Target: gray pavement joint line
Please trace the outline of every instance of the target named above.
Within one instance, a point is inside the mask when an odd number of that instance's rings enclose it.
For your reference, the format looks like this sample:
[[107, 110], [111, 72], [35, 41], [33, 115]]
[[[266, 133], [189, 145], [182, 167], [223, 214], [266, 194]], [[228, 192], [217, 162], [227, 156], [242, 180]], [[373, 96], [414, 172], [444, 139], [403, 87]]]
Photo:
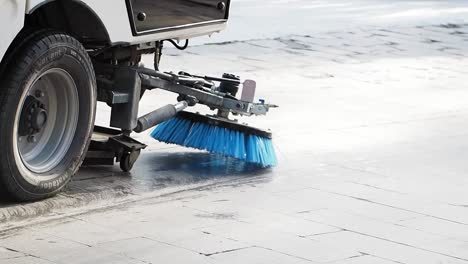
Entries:
[[22, 252], [17, 250], [6, 247], [1, 247], [3, 248], [7, 250], [7, 251], [11, 251], [12, 252], [26, 254]]
[[[58, 238], [63, 240], [67, 240], [72, 242], [89, 248], [93, 248], [95, 246], [88, 244], [84, 243], [76, 240], [64, 237], [43, 231], [46, 234], [52, 237]], [[108, 251], [106, 252], [110, 252], [110, 253], [112, 252]]]
[[[126, 234], [132, 235], [132, 233], [124, 232], [123, 231], [108, 227], [108, 226], [91, 222], [79, 218], [74, 216], [70, 216], [69, 218], [76, 219], [74, 220], [80, 221], [101, 227], [102, 227], [114, 230], [114, 231], [118, 231], [122, 232]], [[134, 238], [144, 238], [153, 241], [161, 243], [168, 245], [177, 247], [178, 246], [174, 245], [158, 240], [147, 237], [141, 236], [136, 236], [129, 238], [121, 239], [106, 241], [105, 243], [113, 242], [122, 241]], [[200, 231], [205, 234], [210, 235], [215, 235], [208, 232], [203, 231], [198, 228], [193, 228], [192, 230]], [[189, 249], [187, 248], [180, 247], [180, 248], [192, 251], [193, 252], [205, 255], [204, 253], [197, 252]], [[238, 240], [232, 239], [227, 239], [234, 241], [239, 242]], [[242, 222], [237, 220], [233, 220], [241, 223], [245, 223], [247, 222]], [[61, 238], [66, 240], [68, 240], [65, 238]], [[212, 225], [214, 226], [218, 225], [217, 223], [216, 225]]]
[[343, 261], [349, 260], [362, 257], [366, 256], [370, 255], [369, 254], [362, 252], [358, 251], [359, 255], [355, 255], [351, 256], [341, 259], [335, 260], [332, 262], [331, 263]]
[[203, 231], [203, 229], [212, 227], [216, 227], [222, 224], [217, 223], [219, 224], [215, 224], [201, 227], [192, 228], [192, 230], [195, 230], [200, 231], [205, 234], [209, 235], [213, 235], [213, 236], [222, 238], [233, 241], [238, 242], [245, 243], [245, 242], [238, 239], [233, 238], [231, 237], [227, 237], [215, 234], [207, 231]]
[[395, 241], [393, 240], [380, 237], [371, 235], [364, 233], [362, 233], [358, 231], [348, 230], [350, 232], [361, 235], [374, 238], [377, 239], [389, 242], [416, 249], [432, 253], [447, 257], [456, 259], [468, 262], [468, 259], [456, 256], [451, 255], [444, 253], [431, 250], [415, 246], [406, 243]]
[[408, 226], [403, 223], [407, 220], [415, 219], [414, 218], [410, 218], [410, 219], [399, 220], [396, 224], [395, 222], [394, 225], [407, 228], [411, 228], [418, 231], [433, 235], [440, 236], [444, 236], [448, 238], [446, 239], [450, 239], [459, 241], [464, 242], [468, 242], [468, 240], [463, 238], [459, 238], [453, 235], [446, 235], [432, 231], [426, 231], [426, 230], [411, 226]]
[[23, 258], [28, 257], [30, 256], [27, 255], [20, 255], [22, 256], [18, 256], [6, 258], [1, 258], [0, 256], [0, 263], [3, 261], [9, 261]]
[[349, 229], [323, 222], [310, 219], [304, 218], [305, 220], [325, 225], [336, 228], [342, 229], [349, 232], [361, 235], [392, 243], [408, 247], [419, 250], [436, 254], [443, 256], [460, 260], [468, 262], [468, 259], [450, 255], [445, 253], [435, 251], [415, 246], [405, 243], [396, 241], [389, 239], [376, 236]]
[[364, 254], [368, 254], [366, 255], [370, 256], [380, 259], [387, 261], [388, 261], [400, 264], [407, 264], [403, 262], [402, 262], [387, 258], [371, 254], [367, 253]]
[[[352, 170], [352, 171], [364, 173], [372, 175], [379, 176], [386, 178], [390, 177], [390, 176], [385, 174], [373, 171], [370, 171], [365, 169], [355, 168], [347, 166], [340, 164], [328, 162], [321, 162], [324, 164], [330, 166], [332, 166], [344, 169]], [[303, 189], [311, 188], [313, 187], [307, 187]]]
[[209, 253], [205, 253], [196, 251], [186, 247], [180, 246], [167, 242], [156, 239], [154, 239], [150, 237], [144, 236], [140, 236], [140, 238], [147, 239], [151, 241], [156, 242], [180, 249], [188, 251], [194, 253], [202, 255], [210, 254]]
[[[254, 244], [251, 246], [245, 248], [260, 248], [266, 250], [273, 251], [273, 252], [288, 256], [311, 262], [312, 262], [316, 263], [313, 260], [298, 256], [294, 255], [284, 252], [258, 245]], [[208, 234], [221, 238], [231, 240], [238, 242], [249, 244], [251, 244], [251, 242], [242, 240], [238, 240], [230, 237], [216, 234], [213, 234], [209, 232], [207, 232], [201, 231], [204, 233]], [[212, 226], [216, 226], [218, 225], [214, 225]]]
[[3, 248], [7, 250], [12, 252], [19, 253], [23, 254], [23, 256], [19, 256], [14, 258], [5, 259], [8, 260], [15, 259], [23, 257], [30, 257], [38, 259], [45, 261], [47, 261], [51, 263], [58, 263], [53, 261], [52, 261], [48, 259], [43, 258], [29, 253], [23, 252], [19, 250], [14, 249], [7, 247], [0, 246]]
[[[160, 199], [172, 196], [173, 195], [182, 194], [193, 191], [202, 191], [225, 186], [231, 186], [235, 183], [242, 184], [247, 184], [252, 181], [245, 183], [241, 181], [246, 179], [231, 179], [212, 183], [206, 185], [196, 186], [187, 189], [179, 190], [167, 193], [147, 196], [138, 196], [134, 199], [130, 200], [127, 198], [121, 202], [117, 201], [114, 205], [110, 206], [106, 205], [101, 207], [95, 208], [82, 212], [72, 213], [68, 215], [64, 215], [54, 219], [47, 219], [39, 221], [32, 223], [7, 228], [0, 231], [0, 238], [3, 236], [16, 230], [20, 230], [30, 226], [45, 223], [49, 223], [52, 221], [57, 221], [68, 217], [84, 215], [93, 213], [104, 212], [123, 207], [140, 202], [144, 201], [148, 201]], [[262, 179], [263, 175], [255, 175], [251, 176], [250, 180], [255, 179]], [[173, 201], [183, 199], [186, 197], [179, 197], [177, 198], [172, 198], [168, 201]], [[160, 202], [168, 202], [166, 200]]]
[[464, 225], [468, 225], [468, 223], [465, 223], [445, 218], [432, 215], [412, 210], [399, 207], [382, 203], [374, 201], [364, 198], [354, 196], [330, 191], [323, 190], [318, 188], [311, 187], [308, 189], [312, 189], [327, 193], [350, 198], [370, 203], [380, 205], [382, 206], [413, 213], [416, 214], [433, 218], [457, 224]]
[[[191, 250], [187, 248], [181, 247], [162, 241], [148, 237], [144, 236], [136, 236], [134, 237], [122, 239], [119, 239], [111, 241], [106, 241], [105, 243], [111, 242], [122, 241], [134, 238], [142, 238], [150, 240], [155, 242], [162, 243], [167, 245], [176, 247], [194, 252], [196, 253], [203, 254], [203, 253], [198, 252]], [[71, 216], [68, 218], [76, 219], [74, 220], [80, 221], [101, 227], [103, 227], [117, 231], [116, 229], [108, 227], [108, 226], [87, 221], [83, 219], [81, 219], [75, 216]], [[120, 232], [131, 235], [131, 234], [132, 233], [124, 232], [120, 230]], [[71, 241], [78, 243], [81, 243], [72, 240]], [[204, 234], [207, 234], [212, 235], [207, 232]], [[64, 239], [68, 239], [66, 238], [64, 238], [60, 237], [60, 238]]]
[[[345, 169], [354, 170], [352, 171], [367, 173], [373, 175], [385, 177], [390, 177], [389, 175], [383, 174], [378, 172], [366, 170], [365, 169], [355, 168], [339, 164], [327, 162], [322, 162], [325, 164], [331, 166], [333, 166]], [[468, 207], [468, 205], [460, 205], [449, 203], [443, 201], [437, 200], [430, 200], [435, 202], [457, 207]], [[408, 211], [425, 216], [438, 218], [436, 216], [428, 215], [420, 213], [413, 211]], [[439, 219], [452, 222], [453, 220], [442, 218]], [[398, 193], [404, 195], [410, 195], [408, 194], [395, 191], [393, 192]], [[458, 222], [454, 222], [460, 224], [464, 225], [468, 225], [467, 223]], [[366, 186], [372, 187], [372, 185], [361, 184], [361, 185]], [[312, 189], [315, 187], [306, 187], [304, 189]], [[401, 208], [395, 207], [395, 209], [408, 210]], [[355, 182], [349, 181], [350, 183], [354, 183]], [[361, 199], [361, 198], [356, 197], [357, 199]], [[333, 193], [336, 194], [340, 194], [338, 193]], [[386, 189], [389, 191], [392, 191], [390, 190]], [[372, 202], [374, 201], [370, 201], [368, 202]], [[385, 206], [389, 206], [391, 205], [387, 205]], [[358, 184], [360, 183], [355, 183]], [[320, 190], [323, 191], [325, 190]], [[376, 203], [378, 202], [373, 202]]]
[[[54, 237], [61, 238], [59, 239], [70, 241], [87, 247], [92, 248], [96, 248], [95, 246], [84, 243], [68, 238], [63, 237], [56, 235], [51, 235]], [[125, 254], [120, 253], [116, 253], [119, 254], [120, 255], [128, 258], [134, 260], [144, 263], [150, 263], [143, 260], [132, 257]], [[102, 250], [108, 253], [113, 254], [116, 252], [111, 251], [106, 249], [100, 248], [100, 250]], [[112, 242], [126, 240], [133, 239], [131, 238], [127, 238], [125, 239], [118, 240], [112, 241], [105, 241], [108, 242]], [[35, 256], [30, 255], [30, 256], [38, 258], [39, 257]], [[136, 237], [132, 237], [134, 238], [138, 238], [137, 235]], [[81, 221], [83, 221], [82, 219]], [[42, 259], [41, 257], [40, 259]], [[49, 261], [48, 259], [47, 261]]]
[[257, 245], [253, 245], [253, 247], [260, 248], [266, 250], [267, 250], [284, 255], [291, 257], [297, 258], [301, 260], [304, 260], [309, 262], [313, 262], [316, 263], [313, 260], [298, 256], [290, 254], [285, 252], [279, 251], [274, 249], [261, 246]]
[[248, 246], [246, 247], [238, 248], [225, 250], [217, 252], [211, 253], [200, 253], [200, 254], [205, 256], [207, 257], [211, 256], [216, 255], [227, 253], [241, 250], [251, 248], [253, 248], [253, 246]]
[[363, 186], [369, 187], [374, 189], [381, 190], [388, 192], [400, 194], [404, 195], [408, 195], [409, 194], [401, 192], [394, 190], [388, 189], [376, 186], [369, 184], [361, 183], [353, 181], [347, 181], [350, 183]]
[[318, 233], [314, 234], [306, 235], [299, 235], [300, 238], [311, 238], [315, 236], [317, 236], [331, 234], [342, 232], [348, 231], [346, 229], [340, 228], [339, 230], [327, 232]]

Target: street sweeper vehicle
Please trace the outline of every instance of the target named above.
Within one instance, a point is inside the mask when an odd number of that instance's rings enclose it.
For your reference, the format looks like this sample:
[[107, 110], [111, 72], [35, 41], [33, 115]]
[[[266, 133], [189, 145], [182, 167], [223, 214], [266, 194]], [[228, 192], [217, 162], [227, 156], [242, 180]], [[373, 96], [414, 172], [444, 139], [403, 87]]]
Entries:
[[[266, 167], [275, 166], [276, 159], [269, 131], [238, 123], [232, 116], [265, 115], [274, 105], [254, 99], [255, 81], [243, 80], [231, 73], [213, 77], [204, 73], [170, 72], [161, 71], [159, 65], [164, 43], [183, 50], [187, 47], [189, 39], [199, 36], [210, 35], [224, 29], [228, 20], [230, 0], [2, 0], [0, 7], [0, 193], [19, 201], [33, 201], [53, 196], [67, 184], [82, 164], [113, 164], [117, 162], [124, 171], [129, 171], [146, 145], [131, 138], [131, 132], [141, 133], [156, 126], [151, 135], [158, 141], [186, 146], [240, 159]], [[139, 114], [139, 100], [152, 89], [160, 89], [178, 94], [177, 100], [144, 115]], [[105, 102], [111, 109], [110, 128], [94, 126], [97, 101]], [[144, 54], [154, 55], [154, 67], [146, 68], [139, 62]], [[208, 105], [209, 114], [199, 114], [189, 110], [194, 105]]]

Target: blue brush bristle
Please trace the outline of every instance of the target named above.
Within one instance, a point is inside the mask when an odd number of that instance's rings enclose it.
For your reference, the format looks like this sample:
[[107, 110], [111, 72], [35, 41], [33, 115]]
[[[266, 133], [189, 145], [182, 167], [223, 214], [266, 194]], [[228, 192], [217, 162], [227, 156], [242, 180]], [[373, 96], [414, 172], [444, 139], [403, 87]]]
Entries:
[[277, 165], [277, 160], [273, 144], [271, 139], [253, 135], [247, 135], [239, 131], [231, 130], [226, 128], [214, 126], [200, 122], [195, 122], [182, 118], [176, 117], [158, 125], [150, 135], [157, 140], [162, 142], [184, 146], [207, 151], [237, 158], [252, 163], [260, 164], [265, 167], [268, 167]]

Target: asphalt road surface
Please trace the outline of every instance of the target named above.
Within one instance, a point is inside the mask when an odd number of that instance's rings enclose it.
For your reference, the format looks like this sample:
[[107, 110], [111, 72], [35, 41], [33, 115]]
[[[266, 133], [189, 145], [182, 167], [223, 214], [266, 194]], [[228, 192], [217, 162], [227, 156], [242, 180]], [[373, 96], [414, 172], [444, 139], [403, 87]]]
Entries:
[[[232, 72], [258, 82], [257, 96], [280, 106], [267, 116], [243, 120], [258, 126], [272, 129], [280, 163], [276, 168], [264, 169], [232, 159], [155, 142], [146, 133], [135, 137], [149, 145], [130, 174], [121, 172], [117, 167], [84, 167], [66, 190], [55, 198], [31, 204], [0, 203], [0, 263], [285, 263], [303, 264], [308, 263], [406, 263], [468, 263], [468, 89], [468, 1], [234, 1], [229, 30], [209, 38], [200, 38], [185, 52], [167, 48], [162, 64], [163, 69], [216, 74]], [[175, 96], [155, 91], [143, 99], [142, 112], [148, 112], [173, 100]], [[107, 124], [108, 109], [101, 105], [97, 123]], [[149, 56], [144, 62], [151, 65]]]

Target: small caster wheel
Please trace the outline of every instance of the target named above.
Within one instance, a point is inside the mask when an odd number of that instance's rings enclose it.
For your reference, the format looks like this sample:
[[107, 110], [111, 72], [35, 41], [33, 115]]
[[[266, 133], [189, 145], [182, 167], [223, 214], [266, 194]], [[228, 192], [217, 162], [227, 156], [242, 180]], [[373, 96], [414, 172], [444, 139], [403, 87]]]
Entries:
[[140, 150], [136, 150], [138, 151], [126, 152], [122, 155], [122, 156], [120, 160], [120, 167], [122, 171], [127, 172], [131, 171], [140, 154]]

